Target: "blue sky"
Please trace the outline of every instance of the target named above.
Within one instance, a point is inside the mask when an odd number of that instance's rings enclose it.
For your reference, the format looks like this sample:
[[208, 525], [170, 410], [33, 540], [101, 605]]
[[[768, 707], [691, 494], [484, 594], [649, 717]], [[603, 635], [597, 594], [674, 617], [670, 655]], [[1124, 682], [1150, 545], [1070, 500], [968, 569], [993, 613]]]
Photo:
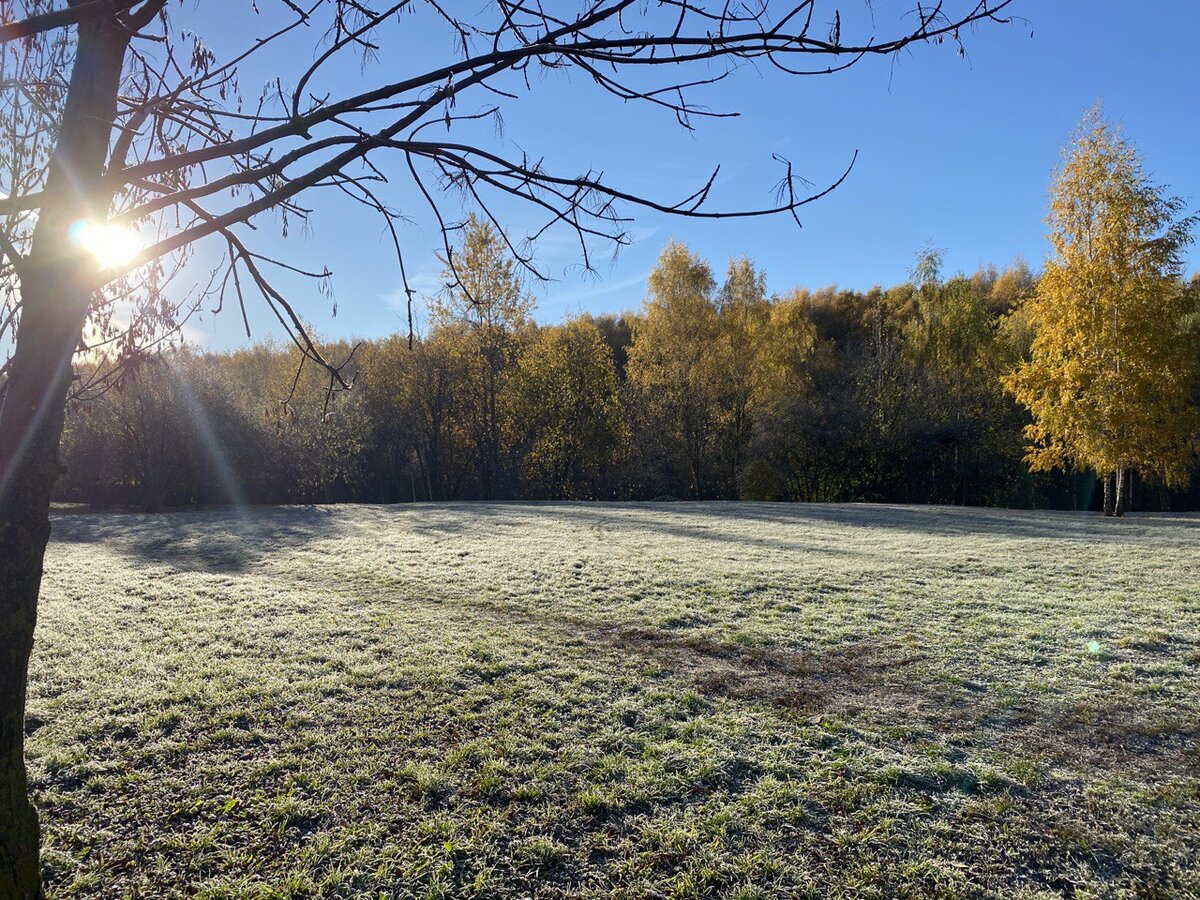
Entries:
[[[665, 113], [609, 99], [580, 78], [546, 78], [505, 108], [505, 144], [541, 157], [567, 175], [598, 167], [620, 185], [672, 200], [688, 195], [721, 163], [713, 206], [740, 207], [769, 202], [779, 174], [771, 153], [787, 156], [799, 172], [820, 187], [838, 177], [857, 149], [858, 161], [846, 184], [802, 213], [803, 230], [784, 218], [704, 222], [641, 214], [630, 231], [637, 240], [613, 261], [603, 257], [597, 275], [583, 275], [567, 234], [552, 235], [540, 245], [539, 259], [556, 281], [534, 286], [540, 321], [555, 322], [572, 313], [635, 310], [643, 299], [646, 276], [667, 239], [678, 238], [709, 259], [719, 276], [731, 256], [747, 254], [765, 270], [771, 291], [836, 284], [857, 289], [902, 281], [918, 248], [929, 240], [946, 249], [947, 269], [969, 271], [989, 262], [1002, 266], [1021, 256], [1036, 267], [1046, 254], [1044, 218], [1048, 183], [1062, 146], [1085, 109], [1098, 97], [1141, 149], [1153, 176], [1200, 209], [1200, 126], [1195, 97], [1200, 65], [1191, 43], [1200, 25], [1200, 5], [1191, 0], [1164, 0], [1136, 5], [1120, 0], [1017, 0], [1013, 10], [1028, 21], [1008, 26], [988, 26], [967, 35], [965, 60], [949, 47], [921, 46], [893, 61], [869, 60], [851, 71], [827, 77], [784, 78], [746, 68], [703, 96], [713, 108], [739, 110], [738, 119], [701, 121], [697, 133], [685, 133]], [[331, 318], [331, 303], [305, 283], [287, 283], [292, 298], [323, 337], [382, 335], [403, 328], [397, 268], [377, 221], [331, 196], [308, 196], [316, 212], [312, 228], [283, 242], [255, 233], [303, 265], [330, 265], [339, 315]], [[335, 96], [358, 89], [382, 69], [389, 76], [437, 58], [445, 39], [406, 26], [402, 46], [387, 45], [376, 67], [332, 69], [321, 88]], [[438, 237], [410, 189], [399, 186], [390, 196], [415, 222], [402, 234], [415, 286], [432, 292], [439, 284]], [[198, 321], [190, 336], [213, 348], [246, 343], [239, 316], [227, 314]], [[256, 94], [255, 79], [294, 69], [296, 59], [279, 56], [242, 75], [246, 94]], [[532, 210], [501, 204], [505, 225], [518, 237], [534, 224]], [[196, 28], [218, 48], [234, 38], [209, 21]], [[874, 0], [878, 17], [914, 7], [912, 0]], [[272, 333], [264, 315], [253, 317], [256, 338]], [[1200, 268], [1200, 254], [1193, 251], [1189, 267]], [[486, 95], [461, 102], [483, 106]]]

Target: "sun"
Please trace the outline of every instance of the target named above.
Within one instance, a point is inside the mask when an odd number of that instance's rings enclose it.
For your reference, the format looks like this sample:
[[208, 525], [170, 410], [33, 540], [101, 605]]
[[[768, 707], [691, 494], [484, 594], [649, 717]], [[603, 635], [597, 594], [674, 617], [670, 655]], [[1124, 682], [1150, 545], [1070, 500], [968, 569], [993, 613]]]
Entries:
[[132, 261], [146, 244], [138, 232], [118, 225], [81, 220], [71, 227], [70, 236], [73, 243], [94, 257], [102, 270], [118, 267]]

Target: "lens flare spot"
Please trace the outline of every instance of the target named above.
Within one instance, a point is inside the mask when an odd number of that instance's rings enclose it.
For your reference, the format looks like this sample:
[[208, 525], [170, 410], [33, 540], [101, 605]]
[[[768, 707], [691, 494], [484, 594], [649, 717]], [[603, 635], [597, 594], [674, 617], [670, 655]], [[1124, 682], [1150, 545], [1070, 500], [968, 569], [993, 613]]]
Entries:
[[94, 258], [102, 269], [114, 268], [131, 262], [144, 247], [145, 243], [138, 232], [118, 225], [81, 220], [73, 225], [70, 230], [70, 240], [78, 247], [84, 250]]

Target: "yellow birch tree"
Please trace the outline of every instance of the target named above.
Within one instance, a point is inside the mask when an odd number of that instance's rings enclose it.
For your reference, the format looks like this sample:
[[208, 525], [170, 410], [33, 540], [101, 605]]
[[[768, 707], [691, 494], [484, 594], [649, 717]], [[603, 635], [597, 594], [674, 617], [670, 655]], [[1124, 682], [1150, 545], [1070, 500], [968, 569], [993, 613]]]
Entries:
[[1103, 116], [1098, 104], [1081, 121], [1051, 188], [1049, 223], [1052, 253], [1025, 310], [1036, 331], [1029, 358], [1003, 379], [1005, 388], [1032, 413], [1033, 421], [1025, 430], [1030, 443], [1026, 459], [1033, 471], [1070, 467], [1094, 469], [1104, 481], [1106, 515], [1120, 515], [1125, 509], [1128, 471], [1157, 476], [1172, 484], [1183, 481], [1194, 454], [1200, 418], [1191, 398], [1198, 374], [1194, 327], [1189, 325], [1189, 304], [1181, 277], [1182, 251], [1191, 240], [1194, 218], [1182, 216], [1183, 204], [1149, 179], [1139, 152]]

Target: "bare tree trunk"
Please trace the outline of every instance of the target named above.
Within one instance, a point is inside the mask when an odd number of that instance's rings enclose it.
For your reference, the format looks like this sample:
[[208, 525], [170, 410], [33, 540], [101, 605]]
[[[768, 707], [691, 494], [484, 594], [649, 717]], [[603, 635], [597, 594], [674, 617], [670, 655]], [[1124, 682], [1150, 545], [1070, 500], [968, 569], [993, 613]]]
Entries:
[[1103, 484], [1103, 508], [1105, 517], [1110, 517], [1114, 515], [1114, 473], [1106, 473], [1102, 476]]
[[57, 145], [45, 189], [49, 198], [40, 215], [29, 254], [20, 267], [22, 310], [6, 393], [0, 412], [0, 635], [0, 780], [0, 898], [19, 900], [41, 898], [38, 819], [28, 797], [24, 758], [24, 724], [28, 665], [32, 648], [45, 549], [50, 535], [49, 502], [59, 472], [58, 447], [63, 425], [65, 400], [71, 379], [71, 359], [78, 344], [96, 282], [95, 265], [86, 265], [68, 239], [72, 223], [86, 217], [106, 218], [109, 198], [86, 192], [90, 182], [102, 173], [116, 110], [116, 96], [128, 37], [111, 18], [101, 16], [80, 26], [75, 60]]
[[[45, 298], [61, 300], [71, 314], [63, 315], [40, 297], [39, 279], [28, 275], [23, 280], [24, 314], [4, 407], [0, 414], [0, 456], [4, 485], [0, 492], [0, 632], [5, 635], [0, 651], [0, 897], [27, 898], [40, 897], [37, 817], [28, 800], [24, 760], [24, 718], [28, 665], [32, 648], [44, 554], [50, 532], [48, 513], [51, 491], [59, 471], [57, 451], [63, 422], [65, 396], [70, 380], [70, 358], [78, 341], [88, 295], [55, 291], [47, 284]], [[36, 352], [40, 346], [48, 349], [41, 357]]]
[[1115, 495], [1113, 515], [1117, 517], [1123, 517], [1126, 506], [1126, 486], [1127, 482], [1125, 469], [1122, 468], [1117, 470], [1114, 477], [1115, 485]]

